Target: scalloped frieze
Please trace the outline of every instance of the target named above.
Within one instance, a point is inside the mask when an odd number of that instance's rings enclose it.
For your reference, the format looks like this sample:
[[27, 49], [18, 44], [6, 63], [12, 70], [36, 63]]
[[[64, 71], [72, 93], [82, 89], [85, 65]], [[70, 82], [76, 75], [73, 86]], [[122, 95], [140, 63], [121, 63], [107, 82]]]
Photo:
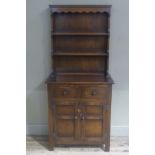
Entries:
[[50, 5], [50, 9], [51, 13], [105, 13], [103, 12], [108, 13], [110, 13], [110, 10], [111, 6], [107, 5], [108, 6], [97, 6], [99, 7], [95, 6], [61, 6], [57, 7], [59, 6], [54, 6]]

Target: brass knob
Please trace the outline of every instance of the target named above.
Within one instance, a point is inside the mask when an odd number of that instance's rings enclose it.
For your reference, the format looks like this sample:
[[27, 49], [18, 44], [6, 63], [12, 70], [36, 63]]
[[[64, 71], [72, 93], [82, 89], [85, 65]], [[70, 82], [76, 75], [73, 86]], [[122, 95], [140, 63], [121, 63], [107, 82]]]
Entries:
[[75, 115], [75, 119], [78, 119], [77, 115], [76, 117]]

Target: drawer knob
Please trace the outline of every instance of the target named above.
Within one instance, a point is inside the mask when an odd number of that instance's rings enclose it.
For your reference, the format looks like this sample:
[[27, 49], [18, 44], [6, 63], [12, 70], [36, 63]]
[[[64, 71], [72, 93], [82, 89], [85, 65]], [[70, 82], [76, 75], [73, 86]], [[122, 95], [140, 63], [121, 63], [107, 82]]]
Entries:
[[65, 89], [63, 92], [64, 95], [67, 95], [68, 93], [67, 89], [66, 91]]
[[92, 96], [95, 96], [97, 93], [94, 89], [92, 92]]
[[78, 119], [77, 115], [76, 117], [75, 115], [75, 119]]

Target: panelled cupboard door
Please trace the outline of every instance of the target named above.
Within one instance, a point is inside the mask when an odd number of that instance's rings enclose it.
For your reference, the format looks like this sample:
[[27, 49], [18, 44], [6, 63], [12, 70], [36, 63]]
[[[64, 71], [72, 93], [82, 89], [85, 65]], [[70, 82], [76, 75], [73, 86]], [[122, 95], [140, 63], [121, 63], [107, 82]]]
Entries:
[[54, 129], [55, 137], [57, 141], [63, 141], [64, 137], [66, 139], [65, 140], [69, 142], [73, 140], [81, 140], [93, 142], [99, 142], [103, 143], [104, 142], [105, 128], [105, 103], [102, 102], [104, 101], [84, 101], [80, 102], [72, 101], [60, 100], [56, 101], [53, 107], [55, 119], [54, 124]]
[[87, 101], [82, 103], [82, 107], [83, 115], [81, 119], [82, 131], [82, 139], [90, 141], [93, 141], [104, 142], [105, 126], [105, 104], [101, 101], [97, 101], [95, 102], [91, 101]]
[[56, 101], [54, 105], [55, 124], [54, 126], [55, 138], [58, 139], [65, 138], [67, 140], [68, 137], [68, 140], [75, 139], [78, 135], [78, 117], [76, 115], [76, 110], [77, 102], [73, 101], [65, 101], [61, 100], [63, 101]]

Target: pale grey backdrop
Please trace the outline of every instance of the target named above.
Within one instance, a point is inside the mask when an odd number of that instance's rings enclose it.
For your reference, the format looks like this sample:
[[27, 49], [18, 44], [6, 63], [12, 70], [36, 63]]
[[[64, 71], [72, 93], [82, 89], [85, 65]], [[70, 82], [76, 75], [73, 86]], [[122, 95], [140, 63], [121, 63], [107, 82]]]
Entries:
[[27, 122], [27, 134], [47, 134], [47, 93], [45, 83], [46, 79], [50, 73], [51, 69], [50, 66], [51, 62], [50, 55], [50, 16], [48, 6], [50, 4], [112, 4], [111, 21], [111, 25], [110, 32], [111, 30], [110, 45], [110, 73], [116, 83], [113, 85], [112, 106], [112, 118], [111, 129], [112, 135], [123, 136], [128, 136], [128, 112], [129, 94], [128, 90], [129, 86], [128, 71], [128, 56], [129, 46], [128, 48], [129, 41], [128, 30], [129, 22], [128, 24], [129, 19], [128, 0], [71, 0], [73, 1], [65, 0], [27, 0]]

